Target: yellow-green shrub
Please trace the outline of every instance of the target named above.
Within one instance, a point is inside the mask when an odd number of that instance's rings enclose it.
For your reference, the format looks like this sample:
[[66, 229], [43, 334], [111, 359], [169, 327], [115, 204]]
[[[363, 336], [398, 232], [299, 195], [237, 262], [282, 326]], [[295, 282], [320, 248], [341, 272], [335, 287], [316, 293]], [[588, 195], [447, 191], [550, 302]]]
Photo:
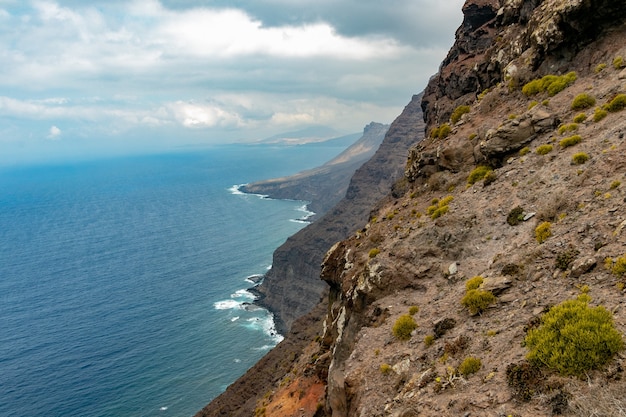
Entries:
[[530, 110], [535, 107], [535, 106], [539, 104], [537, 101], [534, 100], [530, 102], [528, 106], [528, 110]]
[[601, 63], [597, 65], [594, 70], [596, 72], [594, 73], [599, 73], [603, 71], [606, 67], [607, 65], [605, 63]]
[[549, 144], [545, 144], [540, 146], [534, 151], [538, 154], [541, 155], [545, 155], [549, 153], [553, 150], [553, 146]]
[[480, 359], [475, 357], [466, 357], [463, 361], [458, 367], [458, 371], [461, 375], [466, 376], [473, 374], [479, 371], [482, 366], [482, 363]]
[[435, 339], [433, 335], [427, 335], [426, 337], [425, 335], [424, 342], [425, 346], [431, 346], [434, 342]]
[[374, 248], [370, 250], [368, 254], [369, 258], [373, 258], [377, 256], [380, 252], [381, 251], [377, 248]]
[[431, 131], [430, 137], [433, 138], [445, 139], [451, 132], [451, 128], [449, 124], [445, 123], [435, 128]]
[[483, 282], [484, 280], [482, 276], [476, 276], [466, 281], [465, 285], [466, 291], [475, 290], [473, 289], [478, 289]]
[[490, 291], [486, 291], [477, 289], [473, 289], [466, 292], [465, 296], [461, 300], [461, 304], [469, 309], [470, 313], [473, 315], [480, 313], [487, 309], [491, 304], [495, 303], [497, 299], [494, 294]]
[[450, 120], [452, 124], [456, 124], [461, 118], [463, 115], [470, 112], [470, 106], [466, 105], [461, 105], [456, 108], [452, 113], [450, 117]]
[[542, 243], [546, 241], [552, 234], [551, 229], [551, 223], [549, 222], [544, 222], [542, 223], [536, 227], [535, 231], [535, 235], [537, 242], [541, 244]]
[[606, 110], [610, 112], [617, 112], [622, 110], [626, 108], [626, 94], [618, 94], [616, 97], [604, 106], [602, 107]]
[[610, 268], [611, 272], [619, 278], [626, 276], [626, 253], [625, 255], [614, 260], [610, 258], [607, 259], [607, 266]]
[[380, 372], [384, 374], [387, 374], [392, 371], [392, 366], [386, 363], [384, 363], [380, 365]]
[[573, 100], [571, 106], [571, 110], [581, 110], [589, 108], [596, 104], [596, 99], [592, 96], [586, 93], [583, 93], [576, 96]]
[[572, 158], [573, 163], [579, 165], [586, 163], [589, 159], [589, 155], [583, 152], [580, 152], [573, 155]]
[[522, 147], [524, 148], [520, 149], [519, 154], [521, 156], [523, 156], [529, 153], [530, 152], [530, 148], [528, 147]]
[[492, 168], [488, 166], [478, 166], [478, 167], [471, 171], [467, 179], [467, 184], [472, 185], [478, 181], [482, 180], [491, 170], [492, 172]]
[[576, 123], [581, 123], [585, 121], [587, 117], [588, 116], [584, 113], [579, 113], [573, 118], [573, 122]]
[[594, 112], [593, 119], [594, 122], [598, 122], [605, 118], [608, 114], [609, 113], [605, 110], [599, 107], [597, 107]]
[[617, 69], [621, 69], [625, 67], [626, 67], [626, 65], [622, 56], [619, 56], [615, 57], [612, 63], [614, 68]]
[[411, 332], [417, 328], [417, 324], [413, 317], [408, 314], [404, 314], [398, 318], [394, 324], [392, 329], [393, 335], [397, 338], [401, 340], [408, 340], [411, 336]]
[[521, 92], [527, 96], [535, 95], [541, 92], [547, 91], [550, 96], [553, 96], [563, 90], [576, 81], [577, 77], [576, 72], [571, 72], [563, 76], [547, 75], [539, 79], [534, 80], [524, 85]]
[[586, 371], [600, 367], [606, 363], [619, 351], [624, 348], [621, 334], [616, 330], [611, 313], [601, 306], [589, 308], [588, 303], [591, 298], [587, 295], [581, 295], [577, 299], [569, 300], [551, 308], [548, 312], [541, 317], [541, 325], [529, 331], [525, 339], [525, 343], [529, 350], [527, 358], [532, 363], [554, 369], [564, 375], [583, 375]]
[[558, 130], [558, 133], [562, 135], [563, 134], [566, 132], [570, 131], [574, 131], [578, 130], [578, 124], [576, 123], [568, 123], [570, 124], [565, 124], [560, 126]]
[[565, 148], [573, 146], [581, 142], [583, 138], [579, 135], [572, 135], [574, 136], [567, 137], [563, 139], [559, 142], [559, 145], [563, 148]]
[[410, 315], [414, 315], [418, 313], [419, 311], [419, 307], [417, 306], [411, 306], [409, 309], [409, 313]]

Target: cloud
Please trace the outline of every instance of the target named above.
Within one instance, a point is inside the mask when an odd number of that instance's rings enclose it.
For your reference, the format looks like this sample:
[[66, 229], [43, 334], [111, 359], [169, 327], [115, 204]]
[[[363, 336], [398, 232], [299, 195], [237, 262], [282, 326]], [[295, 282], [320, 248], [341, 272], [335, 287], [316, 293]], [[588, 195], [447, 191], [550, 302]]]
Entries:
[[53, 140], [57, 140], [60, 139], [60, 136], [62, 132], [58, 127], [53, 125], [54, 126], [51, 126], [49, 130], [49, 134], [47, 135], [47, 139]]
[[391, 122], [414, 93], [423, 89], [451, 45], [455, 28], [460, 24], [462, 0], [393, 0], [389, 2], [350, 0], [143, 0], [23, 0], [0, 0], [0, 44], [0, 123], [11, 124], [10, 136], [25, 140], [62, 123], [64, 143], [73, 137], [107, 141], [107, 137], [142, 132], [152, 138], [158, 128], [180, 141], [256, 139], [309, 124], [325, 124], [347, 132], [359, 131], [371, 121]]

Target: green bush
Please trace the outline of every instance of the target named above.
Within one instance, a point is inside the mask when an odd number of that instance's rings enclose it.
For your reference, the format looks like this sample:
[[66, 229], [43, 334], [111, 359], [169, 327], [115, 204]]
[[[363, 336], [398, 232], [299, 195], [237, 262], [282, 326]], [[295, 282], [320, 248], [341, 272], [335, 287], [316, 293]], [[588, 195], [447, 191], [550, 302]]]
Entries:
[[563, 139], [559, 142], [559, 145], [563, 148], [565, 148], [573, 146], [581, 142], [583, 138], [579, 135], [572, 135], [574, 136], [567, 137]]
[[471, 171], [467, 179], [467, 184], [472, 185], [478, 181], [484, 179], [487, 174], [491, 171], [492, 171], [492, 168], [488, 166], [478, 166], [478, 167]]
[[443, 207], [436, 208], [431, 215], [431, 219], [435, 220], [436, 219], [442, 216], [448, 212], [449, 211], [449, 207], [447, 206], [441, 206]]
[[620, 278], [626, 276], [626, 254], [623, 256], [618, 258], [613, 262], [612, 260], [611, 271], [614, 275], [615, 275]]
[[417, 306], [411, 306], [409, 309], [409, 314], [413, 316], [419, 312], [419, 307]]
[[604, 106], [603, 105], [604, 110], [606, 110], [610, 112], [617, 112], [622, 110], [626, 108], [626, 94], [618, 94], [615, 98]]
[[563, 76], [547, 75], [539, 79], [533, 80], [522, 87], [522, 93], [528, 96], [535, 95], [542, 92], [547, 91], [550, 96], [553, 96], [563, 90], [576, 81], [577, 77], [576, 72], [571, 72]]
[[538, 154], [541, 155], [545, 155], [549, 153], [553, 150], [553, 146], [549, 144], [545, 144], [540, 146], [534, 151]]
[[463, 361], [458, 367], [458, 371], [461, 375], [466, 376], [473, 374], [479, 371], [482, 366], [482, 363], [480, 359], [475, 357], [466, 357]]
[[605, 110], [599, 107], [597, 107], [594, 112], [593, 119], [594, 122], [598, 122], [605, 118], [608, 114], [609, 113]]
[[618, 56], [616, 57], [615, 57], [612, 63], [614, 68], [619, 70], [625, 67], [626, 67], [626, 65], [622, 56]]
[[468, 309], [472, 315], [478, 314], [482, 312], [488, 308], [491, 304], [495, 303], [497, 299], [494, 294], [490, 291], [486, 291], [477, 289], [473, 289], [468, 291], [462, 299], [460, 303]]
[[605, 63], [601, 63], [597, 65], [594, 70], [596, 72], [594, 73], [599, 73], [603, 71], [606, 67], [607, 65]]
[[586, 93], [583, 93], [576, 96], [572, 102], [571, 107], [572, 110], [583, 110], [592, 107], [596, 104], [596, 99], [592, 96]]
[[449, 124], [445, 123], [435, 128], [431, 131], [430, 137], [434, 139], [435, 138], [444, 139], [449, 136], [451, 132], [451, 128]]
[[393, 335], [397, 338], [401, 340], [407, 340], [411, 338], [411, 332], [417, 328], [417, 324], [413, 317], [408, 314], [404, 314], [398, 318], [394, 324], [392, 329]]
[[392, 366], [386, 363], [384, 363], [380, 365], [380, 369], [379, 367], [381, 373], [386, 374], [390, 373], [392, 370]]
[[424, 342], [425, 346], [429, 347], [430, 346], [434, 343], [435, 337], [432, 335], [427, 335], [426, 337], [425, 335]]
[[465, 286], [467, 291], [478, 289], [483, 282], [484, 280], [482, 276], [476, 276], [466, 281]]
[[588, 307], [589, 296], [581, 295], [577, 299], [569, 300], [551, 308], [547, 313], [542, 316], [540, 326], [529, 331], [525, 339], [525, 343], [529, 350], [527, 357], [530, 362], [537, 365], [542, 365], [556, 370], [563, 375], [573, 375], [582, 376], [586, 371], [598, 368], [606, 363], [619, 351], [623, 348], [622, 336], [615, 328], [611, 313], [601, 306], [595, 307]]
[[542, 223], [536, 227], [535, 231], [535, 235], [537, 242], [541, 244], [542, 243], [546, 241], [552, 234], [551, 229], [551, 223], [549, 222], [544, 222]]
[[452, 113], [450, 117], [450, 120], [452, 124], [456, 124], [461, 118], [464, 114], [466, 114], [470, 112], [470, 106], [465, 105], [461, 105], [456, 108]]
[[585, 121], [587, 117], [588, 116], [584, 113], [579, 113], [573, 118], [573, 122], [576, 123], [581, 123]]
[[522, 207], [518, 206], [517, 206], [510, 211], [507, 216], [507, 223], [512, 226], [518, 225], [519, 224], [523, 221], [524, 217], [524, 211]]
[[520, 149], [519, 154], [521, 156], [523, 156], [529, 153], [530, 152], [530, 148], [528, 147], [522, 147], [524, 148]]
[[427, 214], [430, 215], [433, 220], [438, 218], [447, 213], [449, 209], [448, 204], [455, 198], [452, 196], [448, 196], [440, 200], [438, 199], [434, 199], [431, 201], [433, 205], [429, 206], [427, 209]]
[[374, 248], [370, 250], [368, 254], [369, 258], [373, 258], [377, 256], [380, 252], [381, 251], [377, 248]]
[[586, 163], [589, 159], [589, 155], [583, 152], [580, 152], [573, 155], [572, 158], [573, 163], [579, 165]]
[[528, 104], [528, 110], [530, 110], [539, 104], [537, 101], [534, 100], [532, 101]]
[[560, 126], [558, 130], [558, 133], [562, 135], [563, 134], [566, 132], [570, 131], [574, 131], [578, 130], [578, 124], [576, 123], [568, 123], [570, 124], [565, 124]]

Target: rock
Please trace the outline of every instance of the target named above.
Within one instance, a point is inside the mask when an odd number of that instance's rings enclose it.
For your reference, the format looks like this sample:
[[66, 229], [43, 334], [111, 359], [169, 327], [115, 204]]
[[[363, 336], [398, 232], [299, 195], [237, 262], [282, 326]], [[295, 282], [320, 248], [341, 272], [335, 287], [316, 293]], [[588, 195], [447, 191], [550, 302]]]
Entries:
[[535, 212], [532, 212], [525, 214], [523, 218], [523, 221], [527, 221], [534, 217], [536, 214]]
[[458, 271], [457, 263], [455, 262], [454, 262], [448, 267], [448, 271], [449, 275], [455, 275]]
[[393, 371], [397, 374], [402, 377], [407, 377], [410, 371], [410, 367], [411, 365], [410, 360], [411, 359], [407, 358], [392, 366]]
[[571, 276], [576, 278], [589, 271], [596, 266], [597, 262], [595, 258], [591, 257], [579, 259], [572, 264], [571, 271]]
[[624, 69], [618, 74], [618, 78], [621, 80], [625, 80], [626, 78], [626, 69]]
[[485, 278], [481, 287], [483, 290], [490, 291], [495, 295], [497, 295], [503, 292], [512, 286], [512, 281], [510, 277], [506, 276], [499, 276], [497, 277], [491, 277]]

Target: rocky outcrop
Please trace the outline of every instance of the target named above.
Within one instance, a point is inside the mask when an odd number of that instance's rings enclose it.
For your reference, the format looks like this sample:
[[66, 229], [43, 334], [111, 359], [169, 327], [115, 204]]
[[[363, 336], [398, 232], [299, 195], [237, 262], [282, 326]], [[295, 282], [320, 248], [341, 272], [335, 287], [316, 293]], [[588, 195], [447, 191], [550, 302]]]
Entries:
[[259, 296], [258, 304], [267, 308], [275, 314], [278, 330], [283, 334], [287, 332], [294, 320], [311, 310], [319, 301], [326, 284], [319, 279], [322, 261], [327, 250], [335, 243], [353, 234], [367, 222], [374, 203], [387, 195], [395, 182], [403, 176], [407, 152], [410, 145], [420, 141], [423, 137], [424, 128], [423, 117], [420, 106], [421, 96], [414, 96], [401, 114], [390, 126], [382, 143], [374, 155], [355, 172], [347, 189], [344, 199], [322, 217], [292, 236], [274, 252], [272, 267], [265, 277], [262, 284], [254, 290]]
[[314, 218], [320, 217], [337, 204], [345, 195], [352, 177], [356, 170], [372, 157], [382, 142], [389, 126], [383, 124], [372, 122], [365, 127], [362, 136], [354, 143], [336, 157], [321, 166], [286, 177], [272, 179], [255, 182], [241, 187], [240, 190], [244, 192], [266, 195], [272, 198], [281, 199], [303, 200], [309, 202], [307, 207], [316, 214]]

